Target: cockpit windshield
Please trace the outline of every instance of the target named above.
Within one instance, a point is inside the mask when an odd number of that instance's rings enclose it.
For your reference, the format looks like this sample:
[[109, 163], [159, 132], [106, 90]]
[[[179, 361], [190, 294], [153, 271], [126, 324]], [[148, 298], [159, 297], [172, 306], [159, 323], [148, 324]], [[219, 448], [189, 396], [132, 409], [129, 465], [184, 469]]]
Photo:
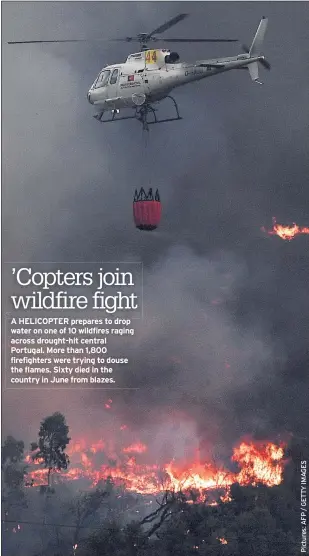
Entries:
[[103, 87], [107, 85], [110, 75], [111, 71], [109, 70], [103, 70], [99, 75], [95, 83], [94, 87], [95, 89]]

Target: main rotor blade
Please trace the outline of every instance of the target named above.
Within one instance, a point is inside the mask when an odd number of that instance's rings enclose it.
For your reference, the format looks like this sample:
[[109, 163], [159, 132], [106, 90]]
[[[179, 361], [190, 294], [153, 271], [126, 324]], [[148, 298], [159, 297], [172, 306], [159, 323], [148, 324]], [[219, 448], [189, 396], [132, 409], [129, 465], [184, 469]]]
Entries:
[[53, 40], [41, 40], [21, 41], [9, 41], [8, 44], [35, 44], [54, 43], [66, 43], [87, 42], [95, 42], [108, 41], [119, 40], [117, 39], [103, 39], [97, 38], [99, 39], [73, 39]]
[[165, 23], [154, 30], [149, 34], [148, 33], [148, 37], [152, 37], [154, 35], [159, 34], [165, 31], [179, 22], [186, 18], [189, 14], [178, 14], [180, 15], [176, 16]]
[[165, 42], [174, 43], [189, 43], [210, 42], [221, 42], [225, 43], [238, 42], [238, 39], [198, 39], [192, 38], [194, 39], [186, 38], [163, 38], [159, 40], [161, 40]]

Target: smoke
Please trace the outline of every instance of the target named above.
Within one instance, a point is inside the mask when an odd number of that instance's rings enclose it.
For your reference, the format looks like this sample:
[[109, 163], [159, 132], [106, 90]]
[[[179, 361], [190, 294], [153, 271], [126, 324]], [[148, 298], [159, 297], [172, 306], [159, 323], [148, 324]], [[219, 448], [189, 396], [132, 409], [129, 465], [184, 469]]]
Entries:
[[195, 254], [186, 247], [179, 247], [168, 252], [165, 259], [154, 265], [145, 276], [144, 295], [145, 315], [137, 333], [135, 351], [131, 356], [134, 361], [132, 379], [140, 389], [125, 411], [134, 420], [137, 429], [156, 423], [168, 422], [171, 415], [180, 410], [183, 414], [195, 419], [198, 424], [197, 433], [200, 443], [216, 445], [224, 439], [227, 445], [236, 441], [237, 435], [255, 431], [258, 427], [253, 413], [234, 435], [234, 407], [232, 401], [236, 392], [242, 391], [251, 392], [256, 382], [264, 379], [265, 369], [272, 368], [278, 350], [276, 345], [254, 317], [244, 327], [236, 317], [236, 311], [231, 309], [236, 300], [238, 288], [247, 281], [247, 269], [245, 264], [231, 254], [221, 252], [213, 261]]
[[[229, 445], [245, 433], [271, 435], [287, 428], [306, 435], [307, 423], [299, 418], [306, 408], [308, 315], [309, 303], [307, 283], [308, 253], [306, 237], [289, 244], [259, 236], [261, 225], [269, 225], [272, 216], [308, 225], [308, 156], [308, 112], [307, 33], [306, 12], [301, 3], [169, 3], [134, 3], [134, 22], [131, 16], [132, 4], [120, 3], [28, 3], [5, 5], [3, 12], [5, 40], [102, 36], [117, 37], [150, 29], [181, 11], [192, 15], [172, 33], [184, 36], [235, 36], [250, 44], [262, 13], [270, 17], [264, 52], [272, 63], [272, 72], [263, 73], [264, 87], [254, 87], [246, 72], [234, 72], [178, 90], [176, 95], [184, 121], [153, 128], [147, 145], [137, 122], [102, 126], [94, 120], [85, 94], [103, 64], [125, 60], [128, 45], [116, 44], [3, 47], [3, 219], [5, 260], [103, 261], [142, 260], [145, 269], [144, 306], [145, 313], [130, 352], [132, 381], [140, 389], [134, 394], [114, 393], [111, 413], [103, 405], [110, 393], [70, 391], [71, 394], [6, 391], [4, 395], [4, 432], [32, 441], [43, 416], [58, 410], [65, 414], [73, 434], [97, 430], [100, 437], [125, 421], [157, 446], [166, 422], [178, 419], [180, 431], [175, 453], [190, 434], [199, 444]], [[159, 187], [163, 206], [162, 224], [158, 233], [143, 234], [133, 228], [131, 204], [135, 187]], [[215, 45], [195, 45], [179, 51], [182, 59], [192, 60], [237, 53], [237, 46]], [[173, 427], [166, 426], [165, 446], [173, 436]], [[187, 419], [196, 424], [187, 428]]]

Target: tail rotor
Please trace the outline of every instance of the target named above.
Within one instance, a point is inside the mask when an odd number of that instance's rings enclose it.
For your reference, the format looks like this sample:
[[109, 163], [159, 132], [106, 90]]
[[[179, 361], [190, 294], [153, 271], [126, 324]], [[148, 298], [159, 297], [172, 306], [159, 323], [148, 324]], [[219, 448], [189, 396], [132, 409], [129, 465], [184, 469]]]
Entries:
[[[264, 68], [269, 71], [271, 69], [271, 65], [265, 57], [261, 57], [261, 58], [259, 61]], [[243, 52], [248, 54], [250, 53], [250, 49], [247, 45], [243, 44], [242, 46], [242, 50]]]

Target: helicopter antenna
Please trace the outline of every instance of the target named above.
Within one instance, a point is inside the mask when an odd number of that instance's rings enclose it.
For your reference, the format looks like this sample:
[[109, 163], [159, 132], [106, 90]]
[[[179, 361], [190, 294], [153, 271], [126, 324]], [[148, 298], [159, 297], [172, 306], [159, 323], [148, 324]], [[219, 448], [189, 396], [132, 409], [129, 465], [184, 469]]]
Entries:
[[211, 39], [205, 38], [200, 39], [196, 38], [174, 38], [162, 37], [158, 38], [155, 36], [162, 33], [186, 18], [189, 14], [182, 13], [176, 16], [158, 27], [149, 33], [140, 33], [134, 37], [119, 38], [111, 39], [98, 38], [86, 39], [41, 40], [15, 41], [9, 41], [8, 44], [31, 44], [54, 43], [59, 43], [98, 42], [112, 41], [123, 42], [138, 42], [142, 51], [148, 50], [148, 43], [152, 42], [154, 43], [160, 41], [170, 43], [188, 43], [211, 42], [209, 43], [218, 42], [237, 42], [239, 39], [227, 39], [215, 38]]

